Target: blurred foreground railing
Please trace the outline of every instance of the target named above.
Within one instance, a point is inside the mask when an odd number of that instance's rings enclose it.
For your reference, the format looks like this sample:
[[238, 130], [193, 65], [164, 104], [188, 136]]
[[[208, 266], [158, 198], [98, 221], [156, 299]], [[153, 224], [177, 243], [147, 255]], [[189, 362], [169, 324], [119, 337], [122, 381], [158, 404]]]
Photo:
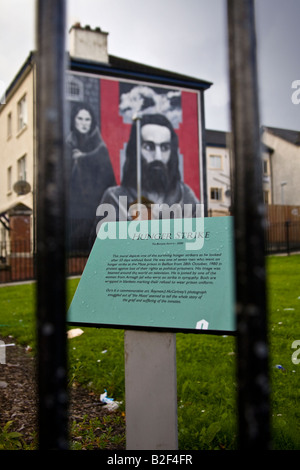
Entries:
[[[68, 250], [66, 240], [65, 183], [66, 171], [64, 159], [64, 120], [65, 24], [66, 2], [62, 0], [37, 0], [37, 152], [37, 254], [33, 253], [32, 247], [27, 244], [1, 245], [1, 259], [0, 282], [17, 281], [37, 278], [38, 386], [38, 412], [39, 450], [68, 449], [67, 353], [66, 342], [66, 297], [65, 280], [68, 275], [82, 272], [88, 253], [82, 250]], [[233, 163], [234, 175], [233, 198], [236, 286], [238, 406], [239, 422], [239, 448], [243, 450], [264, 450], [270, 448], [268, 358], [265, 275], [265, 254], [285, 249], [288, 253], [299, 246], [299, 228], [296, 223], [287, 221], [280, 228], [269, 225], [265, 230], [261, 167], [256, 54], [254, 0], [227, 0], [231, 101], [231, 112], [233, 139]]]

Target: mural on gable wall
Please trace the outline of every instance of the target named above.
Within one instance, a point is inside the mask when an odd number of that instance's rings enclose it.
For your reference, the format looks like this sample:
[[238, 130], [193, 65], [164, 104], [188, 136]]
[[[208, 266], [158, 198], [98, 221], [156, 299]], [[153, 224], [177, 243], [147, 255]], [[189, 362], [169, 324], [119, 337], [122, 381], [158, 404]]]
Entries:
[[137, 199], [136, 180], [136, 122], [133, 116], [140, 115], [142, 178], [142, 196], [154, 203], [181, 204], [192, 204], [194, 208], [197, 203], [203, 201], [203, 181], [201, 146], [200, 99], [199, 92], [139, 82], [130, 81], [72, 72], [67, 76], [67, 97], [70, 118], [67, 139], [69, 185], [68, 212], [69, 216], [70, 250], [77, 249], [89, 252], [96, 237], [96, 211], [99, 204], [109, 203], [114, 205], [119, 216], [118, 208], [119, 196], [127, 196], [128, 207]]

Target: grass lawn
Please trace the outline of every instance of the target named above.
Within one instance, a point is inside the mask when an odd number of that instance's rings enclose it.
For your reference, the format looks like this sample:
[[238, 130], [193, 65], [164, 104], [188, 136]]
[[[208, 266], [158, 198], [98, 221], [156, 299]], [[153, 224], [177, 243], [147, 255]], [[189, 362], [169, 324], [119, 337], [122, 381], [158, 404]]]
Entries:
[[[236, 420], [235, 337], [228, 337], [207, 335], [185, 334], [179, 333], [177, 337], [177, 382], [178, 404], [178, 434], [180, 450], [205, 449], [236, 449], [237, 445]], [[268, 283], [270, 364], [273, 449], [300, 449], [300, 408], [299, 401], [300, 379], [300, 342], [295, 350], [293, 343], [300, 339], [299, 313], [300, 309], [300, 255], [267, 257]], [[70, 378], [100, 394], [107, 388], [108, 396], [124, 403], [124, 371], [123, 330], [112, 329], [83, 328], [85, 334], [69, 340], [69, 360]], [[35, 349], [35, 323], [34, 318], [35, 284], [25, 284], [0, 288], [0, 331], [2, 336], [12, 335], [19, 343], [29, 345]], [[70, 300], [79, 281], [73, 279], [68, 281], [68, 289]]]

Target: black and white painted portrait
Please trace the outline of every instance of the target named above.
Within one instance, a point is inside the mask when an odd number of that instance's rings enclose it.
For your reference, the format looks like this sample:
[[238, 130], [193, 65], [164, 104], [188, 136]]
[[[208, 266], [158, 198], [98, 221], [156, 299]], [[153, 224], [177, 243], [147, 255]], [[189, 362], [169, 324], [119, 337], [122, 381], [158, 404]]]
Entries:
[[98, 205], [106, 188], [116, 183], [107, 148], [101, 136], [100, 130], [92, 107], [87, 103], [77, 102], [73, 104], [71, 112], [71, 129], [66, 141], [69, 158], [69, 188], [70, 188], [68, 205], [70, 226], [69, 226], [71, 242], [71, 247], [82, 249], [89, 248], [93, 240], [92, 228], [94, 223], [97, 205]]

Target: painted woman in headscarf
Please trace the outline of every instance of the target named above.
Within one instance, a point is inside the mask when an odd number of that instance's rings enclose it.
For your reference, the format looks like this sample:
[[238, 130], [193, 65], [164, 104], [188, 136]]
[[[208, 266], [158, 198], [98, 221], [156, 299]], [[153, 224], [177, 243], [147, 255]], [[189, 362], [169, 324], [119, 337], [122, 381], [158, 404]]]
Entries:
[[72, 242], [71, 246], [80, 248], [88, 246], [89, 240], [96, 215], [96, 209], [101, 199], [104, 192], [107, 188], [116, 184], [115, 178], [109, 155], [108, 150], [101, 136], [92, 108], [86, 103], [78, 103], [72, 108], [71, 121], [71, 131], [67, 138], [67, 145], [69, 157], [70, 178], [69, 181], [70, 192], [69, 203], [69, 216], [71, 224], [70, 230], [71, 234]]

